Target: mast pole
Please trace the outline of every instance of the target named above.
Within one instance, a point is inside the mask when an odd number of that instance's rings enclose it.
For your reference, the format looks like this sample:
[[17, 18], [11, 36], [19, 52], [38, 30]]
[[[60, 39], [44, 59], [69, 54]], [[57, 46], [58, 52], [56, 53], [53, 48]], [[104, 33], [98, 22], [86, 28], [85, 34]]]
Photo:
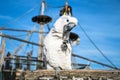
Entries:
[[0, 55], [1, 55], [0, 64], [0, 72], [2, 70], [2, 66], [4, 63], [4, 57], [6, 44], [6, 39], [7, 38], [3, 37], [1, 50]]
[[[38, 60], [42, 60], [43, 47], [41, 46], [39, 46], [38, 49]], [[46, 1], [42, 0], [42, 6], [41, 11], [41, 15], [44, 15], [45, 6], [45, 2]], [[39, 44], [43, 44], [44, 36], [44, 34], [42, 33], [43, 34], [39, 34]], [[40, 28], [39, 30], [41, 33], [42, 31], [43, 33], [44, 28], [44, 24], [40, 23]]]
[[[44, 28], [44, 24], [45, 24], [49, 23], [52, 19], [52, 18], [46, 15], [44, 15], [45, 7], [45, 0], [42, 0], [41, 6], [42, 4], [41, 8], [41, 12], [40, 15], [34, 16], [32, 19], [32, 21], [37, 23], [41, 25], [40, 26], [39, 31], [42, 32], [43, 32]], [[43, 60], [43, 45], [44, 38], [44, 34], [39, 34], [38, 39], [39, 37], [39, 39], [38, 43], [42, 45], [42, 46], [39, 46], [38, 49], [38, 60]], [[43, 64], [39, 63], [38, 64], [37, 69], [38, 69], [42, 68]]]
[[66, 0], [65, 4], [67, 7], [68, 3], [68, 0]]

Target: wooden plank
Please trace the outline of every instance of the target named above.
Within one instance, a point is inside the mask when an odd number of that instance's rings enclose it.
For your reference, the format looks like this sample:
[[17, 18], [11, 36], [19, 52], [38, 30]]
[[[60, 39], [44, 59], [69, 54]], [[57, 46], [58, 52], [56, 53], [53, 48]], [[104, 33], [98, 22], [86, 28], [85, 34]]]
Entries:
[[4, 37], [15, 40], [22, 42], [23, 42], [31, 44], [38, 46], [43, 46], [43, 45], [33, 42], [32, 42], [18, 38], [14, 37], [4, 34], [1, 35], [0, 33], [0, 36]]
[[[105, 79], [108, 80], [106, 79], [120, 80], [120, 70], [62, 70], [58, 71], [58, 76], [61, 77], [68, 77], [66, 78], [72, 80], [74, 78], [79, 78], [88, 79], [89, 78], [97, 80], [101, 78], [101, 79]], [[53, 77], [53, 79], [56, 75], [57, 77], [56, 72], [55, 70], [38, 70], [33, 72], [27, 71], [25, 77], [25, 78], [29, 80], [29, 78], [36, 79], [39, 77], [47, 77], [45, 78], [49, 77]]]

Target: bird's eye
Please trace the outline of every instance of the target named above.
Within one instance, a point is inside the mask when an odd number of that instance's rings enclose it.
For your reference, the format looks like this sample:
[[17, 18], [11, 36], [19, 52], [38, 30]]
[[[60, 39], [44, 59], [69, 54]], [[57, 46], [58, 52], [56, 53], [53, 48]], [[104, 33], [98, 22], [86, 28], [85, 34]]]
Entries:
[[68, 18], [66, 21], [69, 22]]

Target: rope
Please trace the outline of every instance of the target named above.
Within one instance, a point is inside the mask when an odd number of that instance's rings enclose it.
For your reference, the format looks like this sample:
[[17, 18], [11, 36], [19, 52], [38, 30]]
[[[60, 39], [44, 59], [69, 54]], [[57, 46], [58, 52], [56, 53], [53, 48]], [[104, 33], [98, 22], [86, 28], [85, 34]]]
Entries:
[[[7, 28], [1, 27], [0, 30], [12, 31], [23, 32], [31, 32], [31, 30], [18, 29], [11, 28]], [[35, 33], [46, 33], [47, 34], [49, 32], [41, 32], [37, 30], [32, 31]]]
[[[26, 54], [27, 50], [29, 46], [28, 42], [26, 45], [26, 47], [23, 53]], [[33, 35], [32, 33], [29, 39], [30, 42], [31, 40]], [[36, 29], [36, 23], [34, 26], [34, 29]], [[33, 47], [33, 45], [31, 46]], [[31, 49], [33, 50], [33, 48]]]
[[0, 36], [4, 37], [15, 40], [22, 42], [23, 42], [31, 44], [38, 46], [43, 46], [43, 45], [33, 42], [32, 42], [18, 38], [14, 37], [4, 34], [1, 35], [0, 33]]
[[100, 62], [99, 62], [95, 60], [90, 59], [79, 55], [77, 55], [73, 53], [72, 52], [72, 56], [80, 58], [85, 60], [99, 64], [113, 69], [119, 70], [119, 68], [114, 67], [110, 65]]
[[35, 6], [26, 12], [22, 15], [11, 21], [3, 25], [4, 26], [8, 26], [8, 25], [13, 23], [17, 21], [26, 15], [30, 13], [36, 8], [37, 8], [38, 5]]
[[28, 35], [26, 34], [21, 34], [19, 35], [11, 35], [9, 36], [18, 37], [22, 37]]
[[105, 55], [98, 47], [88, 35], [82, 26], [78, 23], [79, 26], [84, 33], [88, 39], [93, 45], [100, 53], [110, 64], [116, 68], [117, 68]]
[[52, 6], [46, 3], [46, 6], [52, 8], [60, 8], [64, 7], [64, 5], [58, 6]]
[[[18, 48], [15, 49], [12, 55], [13, 56], [17, 54], [20, 50], [22, 48], [24, 48], [22, 47], [26, 44], [24, 43], [23, 43], [19, 45]], [[29, 33], [28, 32], [26, 39], [25, 40], [29, 41], [30, 38], [32, 34], [35, 29], [36, 25], [35, 24]]]

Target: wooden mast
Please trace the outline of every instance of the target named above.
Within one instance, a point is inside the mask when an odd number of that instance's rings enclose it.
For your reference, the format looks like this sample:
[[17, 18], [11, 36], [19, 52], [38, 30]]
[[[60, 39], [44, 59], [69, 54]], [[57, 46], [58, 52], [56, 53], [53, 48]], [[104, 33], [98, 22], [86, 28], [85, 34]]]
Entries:
[[[44, 24], [45, 24], [49, 23], [52, 19], [52, 18], [46, 15], [44, 15], [45, 5], [45, 0], [42, 0], [42, 4], [41, 11], [40, 15], [36, 16], [35, 15], [32, 19], [33, 22], [38, 22], [36, 23], [40, 24], [40, 28], [39, 31], [42, 32], [43, 32], [44, 28]], [[40, 34], [39, 35], [39, 44], [43, 45], [41, 46], [39, 46], [38, 49], [38, 60], [43, 60], [43, 48], [44, 34], [42, 33]], [[36, 69], [40, 69], [42, 66], [42, 65], [38, 63], [38, 67], [37, 65], [38, 68]]]
[[0, 54], [0, 59], [1, 57], [0, 62], [0, 72], [2, 70], [2, 66], [4, 62], [4, 56], [6, 43], [6, 38], [4, 36], [2, 40], [2, 45], [0, 51], [1, 49]]
[[[42, 60], [43, 47], [41, 46], [39, 46], [38, 49], [38, 60]], [[43, 44], [44, 36], [44, 34], [42, 33], [43, 34], [39, 34], [39, 44]], [[42, 6], [41, 11], [41, 15], [44, 15], [45, 4], [44, 0], [42, 0]], [[40, 27], [39, 31], [42, 32], [43, 32], [44, 29], [44, 24], [41, 24], [40, 22]]]

